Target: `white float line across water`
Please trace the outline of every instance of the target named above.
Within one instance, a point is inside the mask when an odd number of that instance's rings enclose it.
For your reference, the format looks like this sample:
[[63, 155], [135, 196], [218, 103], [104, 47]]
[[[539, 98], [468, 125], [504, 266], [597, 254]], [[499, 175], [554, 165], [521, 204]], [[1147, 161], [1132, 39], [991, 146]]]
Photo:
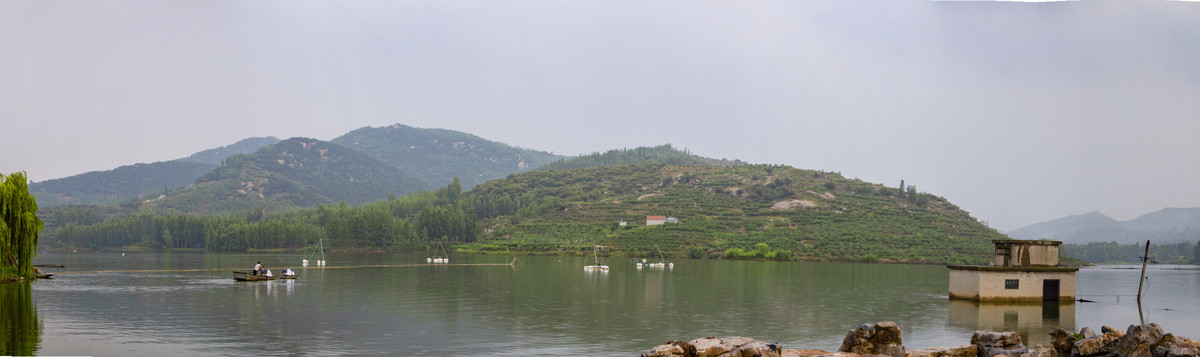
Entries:
[[[461, 264], [451, 264], [445, 263], [427, 264], [376, 265], [339, 266], [309, 267], [299, 267], [291, 269], [298, 270], [321, 269], [348, 269], [371, 268], [387, 268], [416, 267], [427, 266], [431, 267], [442, 266], [513, 266], [512, 264], [506, 263], [483, 263]], [[66, 271], [54, 272], [54, 274], [88, 274], [111, 273], [144, 273], [167, 272], [193, 272], [216, 271], [227, 271], [231, 272], [236, 271], [248, 270], [249, 269], [229, 268], [206, 268], [202, 269], [169, 269], [147, 270], [110, 270], [88, 271]]]

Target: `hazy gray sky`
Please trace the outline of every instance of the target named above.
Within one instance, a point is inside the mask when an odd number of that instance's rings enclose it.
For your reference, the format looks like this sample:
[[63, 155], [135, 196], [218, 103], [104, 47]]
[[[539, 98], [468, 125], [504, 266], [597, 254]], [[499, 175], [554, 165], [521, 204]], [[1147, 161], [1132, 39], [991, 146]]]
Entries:
[[933, 2], [921, 0], [680, 1], [157, 1], [12, 1], [0, 2], [0, 172], [25, 171], [38, 181], [134, 163], [170, 160], [253, 136], [333, 138], [358, 127], [401, 123], [419, 127], [460, 130], [513, 145], [568, 154], [669, 143], [701, 155], [840, 172], [852, 178], [898, 186], [901, 179], [923, 191], [941, 195], [1002, 230], [1096, 209], [1122, 220], [1164, 208], [1200, 205], [1200, 4], [1154, 0], [1085, 1], [1060, 3]]

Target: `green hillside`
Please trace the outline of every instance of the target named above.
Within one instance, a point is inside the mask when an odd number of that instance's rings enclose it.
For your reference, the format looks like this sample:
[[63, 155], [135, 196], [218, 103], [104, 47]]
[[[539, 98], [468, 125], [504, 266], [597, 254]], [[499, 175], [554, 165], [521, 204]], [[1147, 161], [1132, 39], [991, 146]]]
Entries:
[[444, 185], [457, 176], [464, 187], [469, 188], [479, 183], [513, 173], [525, 171], [559, 159], [560, 156], [544, 152], [515, 147], [462, 132], [440, 129], [424, 129], [397, 124], [391, 126], [376, 128], [366, 127], [355, 130], [333, 140], [331, 142], [359, 151], [433, 184]]
[[182, 159], [184, 161], [203, 163], [214, 165], [219, 165], [228, 157], [238, 154], [247, 154], [252, 153], [263, 147], [275, 144], [282, 140], [274, 137], [253, 137], [244, 139], [232, 144], [199, 152]]
[[30, 185], [30, 191], [37, 197], [39, 206], [44, 207], [67, 204], [112, 204], [135, 199], [143, 195], [162, 192], [166, 189], [173, 189], [191, 184], [197, 178], [216, 167], [211, 164], [174, 160], [154, 163], [129, 165], [106, 171], [96, 171], [68, 177], [40, 182]]
[[[619, 255], [648, 256], [658, 247], [673, 256], [742, 258], [749, 257], [827, 261], [882, 261], [928, 263], [981, 263], [991, 254], [991, 239], [1005, 238], [998, 231], [988, 228], [942, 197], [844, 178], [840, 174], [797, 169], [784, 166], [752, 165], [727, 167], [679, 166], [643, 164], [523, 173], [476, 186], [462, 201], [487, 219], [481, 223], [487, 228], [476, 244], [459, 249], [480, 252], [520, 251], [580, 253], [588, 251], [591, 244], [601, 244]], [[647, 215], [678, 217], [679, 223], [646, 227]]]
[[269, 211], [299, 207], [307, 207], [344, 201], [351, 204], [362, 204], [380, 200], [392, 195], [401, 195], [432, 187], [422, 181], [358, 152], [333, 143], [307, 138], [292, 138], [261, 149], [251, 154], [234, 155], [226, 159], [226, 164], [196, 179], [195, 184], [162, 198], [149, 201], [144, 205], [164, 213], [214, 214], [244, 212], [261, 208]]
[[[411, 186], [380, 189], [390, 183], [418, 184], [391, 168], [352, 150], [319, 140], [297, 138], [245, 155], [235, 156], [191, 187], [142, 205], [140, 212], [96, 223], [96, 215], [64, 211], [56, 221], [77, 223], [54, 230], [49, 243], [68, 246], [203, 249], [211, 251], [243, 251], [253, 249], [301, 249], [322, 239], [330, 249], [407, 251], [428, 249], [435, 242], [450, 242], [454, 251], [496, 254], [587, 254], [598, 244], [606, 256], [655, 257], [659, 248], [669, 257], [822, 261], [893, 262], [941, 264], [984, 263], [992, 252], [990, 240], [1006, 238], [941, 197], [916, 191], [915, 187], [891, 187], [845, 178], [841, 174], [767, 165], [672, 165], [652, 163], [524, 172], [485, 182], [465, 192], [457, 180], [439, 190], [400, 195], [415, 190]], [[647, 225], [647, 216], [670, 216], [678, 223]], [[248, 212], [254, 214], [195, 217], [181, 213]], [[645, 150], [623, 150], [625, 156]], [[380, 201], [387, 191], [398, 194]], [[661, 147], [650, 151], [674, 150]]]
[[734, 161], [705, 158], [675, 149], [669, 143], [655, 147], [641, 147], [633, 149], [622, 149], [612, 150], [602, 153], [594, 153], [571, 158], [565, 158], [537, 167], [543, 171], [606, 166], [614, 166], [647, 163], [658, 163], [685, 166], [728, 166], [745, 164], [739, 160]]

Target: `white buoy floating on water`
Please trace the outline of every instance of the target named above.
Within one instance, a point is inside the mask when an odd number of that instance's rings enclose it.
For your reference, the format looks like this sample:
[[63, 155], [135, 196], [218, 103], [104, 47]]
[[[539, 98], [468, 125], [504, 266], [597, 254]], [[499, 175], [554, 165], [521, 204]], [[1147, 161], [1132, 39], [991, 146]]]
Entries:
[[672, 268], [674, 267], [674, 263], [669, 263], [668, 266], [668, 268]]

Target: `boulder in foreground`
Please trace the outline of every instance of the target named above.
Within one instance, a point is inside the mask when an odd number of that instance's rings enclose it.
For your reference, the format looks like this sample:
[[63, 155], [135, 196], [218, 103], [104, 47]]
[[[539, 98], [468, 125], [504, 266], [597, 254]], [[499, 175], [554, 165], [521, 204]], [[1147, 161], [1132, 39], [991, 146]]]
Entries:
[[643, 354], [642, 357], [780, 357], [783, 349], [777, 344], [771, 344], [744, 337], [735, 336], [722, 338], [710, 337], [696, 339], [688, 342], [676, 341], [671, 341], [667, 344], [658, 346]]

